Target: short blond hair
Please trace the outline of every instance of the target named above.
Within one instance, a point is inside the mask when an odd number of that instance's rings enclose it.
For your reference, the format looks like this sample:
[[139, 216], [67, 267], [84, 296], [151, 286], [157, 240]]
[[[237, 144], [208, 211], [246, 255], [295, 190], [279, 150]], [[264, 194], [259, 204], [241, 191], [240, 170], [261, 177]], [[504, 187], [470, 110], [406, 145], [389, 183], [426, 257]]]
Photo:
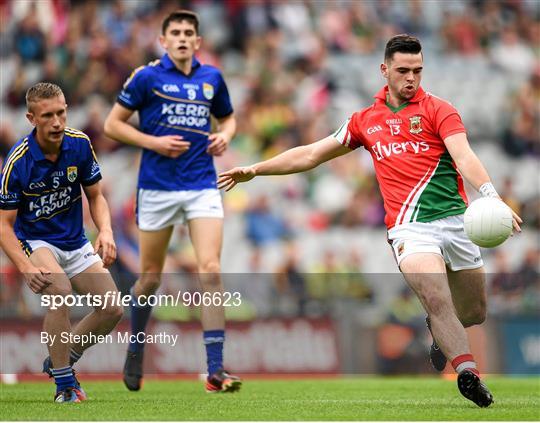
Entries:
[[36, 102], [41, 99], [46, 99], [58, 97], [64, 95], [62, 89], [57, 85], [52, 83], [46, 82], [39, 82], [28, 89], [25, 96], [27, 108], [30, 112], [30, 104]]

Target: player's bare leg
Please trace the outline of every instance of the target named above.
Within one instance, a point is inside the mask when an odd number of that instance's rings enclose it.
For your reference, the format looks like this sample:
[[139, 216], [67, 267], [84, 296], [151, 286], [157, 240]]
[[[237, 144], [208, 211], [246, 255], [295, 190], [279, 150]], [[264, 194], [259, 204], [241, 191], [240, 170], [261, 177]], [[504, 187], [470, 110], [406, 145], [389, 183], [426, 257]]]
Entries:
[[447, 278], [445, 264], [441, 256], [430, 253], [418, 253], [407, 256], [401, 263], [400, 267], [408, 283], [417, 295], [429, 316], [431, 321], [431, 329], [434, 336], [446, 357], [454, 357], [464, 354], [469, 354], [470, 350], [465, 330], [458, 318], [452, 301], [452, 297]]
[[[93, 295], [99, 295], [103, 301], [107, 292], [118, 292], [113, 280], [108, 271], [103, 266], [102, 262], [97, 262], [79, 274], [71, 278], [71, 283], [76, 292], [82, 295], [90, 294]], [[119, 321], [122, 315], [122, 307], [110, 304], [95, 308], [95, 310], [83, 318], [72, 330], [73, 335], [104, 335], [109, 334]], [[94, 344], [94, 342], [88, 342], [84, 344], [71, 344], [69, 352], [69, 365], [73, 366], [82, 355], [84, 351]], [[52, 366], [48, 357], [44, 363], [44, 372], [49, 373]], [[79, 384], [79, 388], [80, 393], [79, 398], [82, 400], [86, 399], [86, 395]]]
[[486, 308], [487, 298], [484, 266], [476, 269], [454, 271], [448, 270], [448, 279], [454, 305], [457, 315], [464, 327], [468, 327], [483, 323], [486, 317]]
[[173, 226], [156, 231], [145, 231], [139, 230], [140, 259], [141, 261], [141, 275], [134, 285], [132, 293], [137, 296], [144, 295], [151, 295], [155, 293], [161, 284], [161, 275], [167, 254], [167, 251], [173, 230]]
[[[190, 236], [195, 252], [198, 264], [199, 279], [203, 294], [209, 294], [214, 299], [213, 294], [223, 294], [223, 285], [220, 273], [220, 257], [222, 244], [223, 218], [196, 218], [188, 222]], [[209, 376], [206, 385], [207, 392], [235, 392], [241, 387], [241, 380], [237, 377], [230, 374], [223, 369], [222, 352], [224, 339], [225, 321], [224, 307], [221, 302], [213, 304], [213, 300], [209, 306], [201, 305], [201, 318], [207, 354], [208, 372]]]
[[[55, 342], [51, 345], [47, 345], [49, 353], [50, 361], [48, 372], [50, 377], [54, 377], [57, 387], [55, 397], [55, 401], [61, 397], [64, 401], [77, 402], [86, 399], [86, 395], [80, 386], [74, 375], [69, 362], [70, 350], [70, 344], [66, 342], [61, 342], [61, 332], [70, 333], [71, 329], [69, 310], [66, 305], [61, 305], [56, 310], [48, 309], [46, 312], [43, 326], [43, 330], [50, 335], [56, 335]], [[71, 283], [60, 266], [52, 252], [47, 248], [42, 247], [34, 250], [30, 257], [31, 262], [37, 267], [43, 267], [49, 269], [51, 273], [53, 282], [43, 292], [43, 294], [50, 295], [59, 295], [64, 297], [72, 293]]]
[[[485, 320], [486, 312], [486, 303], [485, 274], [483, 268], [469, 270], [453, 271], [447, 267], [448, 278], [453, 302], [458, 318], [465, 328], [481, 323]], [[434, 339], [430, 349], [430, 360], [434, 368], [438, 371], [443, 371], [446, 365], [447, 360]], [[426, 320], [429, 330], [431, 331], [429, 316]]]
[[[188, 221], [191, 241], [195, 251], [198, 265], [199, 279], [203, 292], [214, 293], [223, 293], [223, 287], [220, 272], [220, 258], [222, 243], [223, 219], [217, 218], [199, 218]], [[201, 317], [202, 325], [204, 330], [223, 330], [225, 326], [224, 306], [216, 306], [212, 305], [207, 307], [203, 306], [201, 310]]]
[[456, 313], [447, 277], [445, 264], [441, 256], [431, 253], [416, 253], [407, 257], [401, 262], [400, 267], [408, 283], [415, 292], [423, 305], [430, 319], [432, 334], [445, 355], [450, 361], [458, 374], [458, 386], [462, 395], [474, 402], [481, 407], [489, 406], [493, 400], [490, 392], [481, 381], [473, 357], [470, 352], [469, 344], [466, 332]]
[[[69, 310], [67, 306], [63, 305], [54, 310], [50, 309], [46, 311], [43, 325], [44, 331], [51, 335], [57, 335], [55, 343], [51, 346], [48, 345], [49, 354], [56, 368], [64, 367], [69, 365], [69, 351], [70, 347], [68, 343], [59, 342], [61, 332], [71, 332], [71, 326], [69, 318]], [[42, 292], [45, 294], [66, 296], [72, 293], [71, 283], [60, 266], [52, 252], [46, 248], [38, 248], [31, 254], [30, 259], [35, 266], [45, 267], [51, 271], [53, 283]]]
[[[152, 307], [146, 306], [138, 306], [136, 299], [142, 295], [148, 296], [154, 294], [160, 286], [162, 272], [167, 254], [168, 245], [173, 231], [173, 226], [156, 231], [145, 231], [139, 230], [139, 238], [141, 269], [141, 275], [134, 285], [131, 291], [132, 298], [131, 313], [131, 329], [132, 335], [145, 331], [146, 325], [150, 316]], [[140, 390], [143, 374], [144, 344], [133, 342], [129, 345], [123, 372], [124, 376], [123, 379], [126, 386], [129, 390], [135, 391]]]
[[[74, 276], [71, 280], [73, 287], [79, 294], [84, 295], [88, 294], [99, 296], [104, 302], [108, 292], [109, 294], [108, 303], [96, 308], [89, 314], [82, 319], [73, 329], [73, 334], [78, 335], [92, 334], [99, 335], [105, 335], [110, 333], [122, 317], [123, 307], [112, 303], [111, 294], [118, 295], [118, 291], [114, 282], [110, 274], [103, 266], [102, 262], [97, 262], [78, 275]], [[79, 344], [72, 344], [72, 349], [80, 354], [94, 343], [90, 342], [83, 345]]]

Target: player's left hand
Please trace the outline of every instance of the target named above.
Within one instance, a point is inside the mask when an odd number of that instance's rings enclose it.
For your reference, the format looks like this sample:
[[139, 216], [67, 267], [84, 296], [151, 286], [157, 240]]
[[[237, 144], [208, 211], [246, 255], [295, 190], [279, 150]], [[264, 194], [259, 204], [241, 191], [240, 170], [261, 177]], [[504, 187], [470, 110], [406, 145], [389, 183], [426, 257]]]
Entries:
[[103, 263], [105, 267], [109, 267], [116, 259], [116, 246], [113, 237], [112, 231], [108, 230], [104, 230], [99, 232], [95, 242], [94, 254], [99, 254], [102, 259]]
[[230, 137], [226, 134], [222, 132], [216, 132], [209, 136], [210, 143], [206, 151], [209, 154], [215, 156], [220, 156], [224, 153], [228, 146], [230, 142]]

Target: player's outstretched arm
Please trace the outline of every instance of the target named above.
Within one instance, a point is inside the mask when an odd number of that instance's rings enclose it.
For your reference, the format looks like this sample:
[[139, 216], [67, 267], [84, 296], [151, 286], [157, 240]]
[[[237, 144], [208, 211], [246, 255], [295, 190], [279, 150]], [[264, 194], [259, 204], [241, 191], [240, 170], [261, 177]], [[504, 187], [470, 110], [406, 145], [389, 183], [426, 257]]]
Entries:
[[189, 149], [190, 143], [186, 141], [179, 135], [169, 135], [158, 137], [143, 133], [128, 123], [128, 122], [134, 111], [116, 103], [111, 110], [104, 123], [104, 132], [110, 138], [122, 143], [146, 149], [152, 150], [164, 156], [175, 158]]
[[109, 266], [116, 260], [116, 246], [114, 241], [109, 208], [105, 198], [102, 193], [101, 184], [99, 181], [92, 185], [84, 187], [85, 194], [88, 200], [90, 213], [93, 220], [99, 232], [94, 245], [94, 254], [99, 254], [105, 267]]
[[[484, 196], [496, 197], [500, 199], [500, 197], [492, 184], [489, 176], [485, 168], [477, 156], [471, 148], [465, 133], [460, 133], [447, 137], [444, 141], [446, 147], [448, 151], [455, 163], [457, 168], [463, 177], [478, 191]], [[521, 232], [520, 224], [522, 223], [522, 219], [512, 210], [513, 218], [513, 224], [515, 232]]]
[[52, 279], [49, 270], [43, 267], [37, 267], [33, 265], [29, 258], [25, 255], [15, 234], [13, 229], [17, 214], [17, 210], [0, 210], [0, 246], [19, 271], [24, 275], [26, 283], [33, 292], [40, 293], [52, 283]]
[[237, 183], [246, 182], [260, 175], [282, 175], [303, 172], [314, 168], [322, 163], [345, 154], [351, 151], [350, 149], [341, 145], [333, 136], [330, 136], [311, 144], [290, 149], [268, 160], [245, 167], [239, 167], [220, 173], [218, 180], [218, 188], [228, 191], [232, 189]]

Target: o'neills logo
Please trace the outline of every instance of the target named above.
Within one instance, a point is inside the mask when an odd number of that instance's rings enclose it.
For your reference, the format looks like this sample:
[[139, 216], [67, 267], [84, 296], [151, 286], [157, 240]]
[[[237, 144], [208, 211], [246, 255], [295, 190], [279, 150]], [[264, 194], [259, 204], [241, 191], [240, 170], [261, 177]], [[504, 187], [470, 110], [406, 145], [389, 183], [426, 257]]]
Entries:
[[378, 140], [375, 144], [370, 147], [378, 161], [380, 161], [392, 155], [399, 155], [405, 153], [410, 153], [417, 154], [421, 152], [429, 151], [429, 145], [427, 142], [423, 141], [418, 142], [414, 141], [399, 142], [391, 143], [384, 145]]

